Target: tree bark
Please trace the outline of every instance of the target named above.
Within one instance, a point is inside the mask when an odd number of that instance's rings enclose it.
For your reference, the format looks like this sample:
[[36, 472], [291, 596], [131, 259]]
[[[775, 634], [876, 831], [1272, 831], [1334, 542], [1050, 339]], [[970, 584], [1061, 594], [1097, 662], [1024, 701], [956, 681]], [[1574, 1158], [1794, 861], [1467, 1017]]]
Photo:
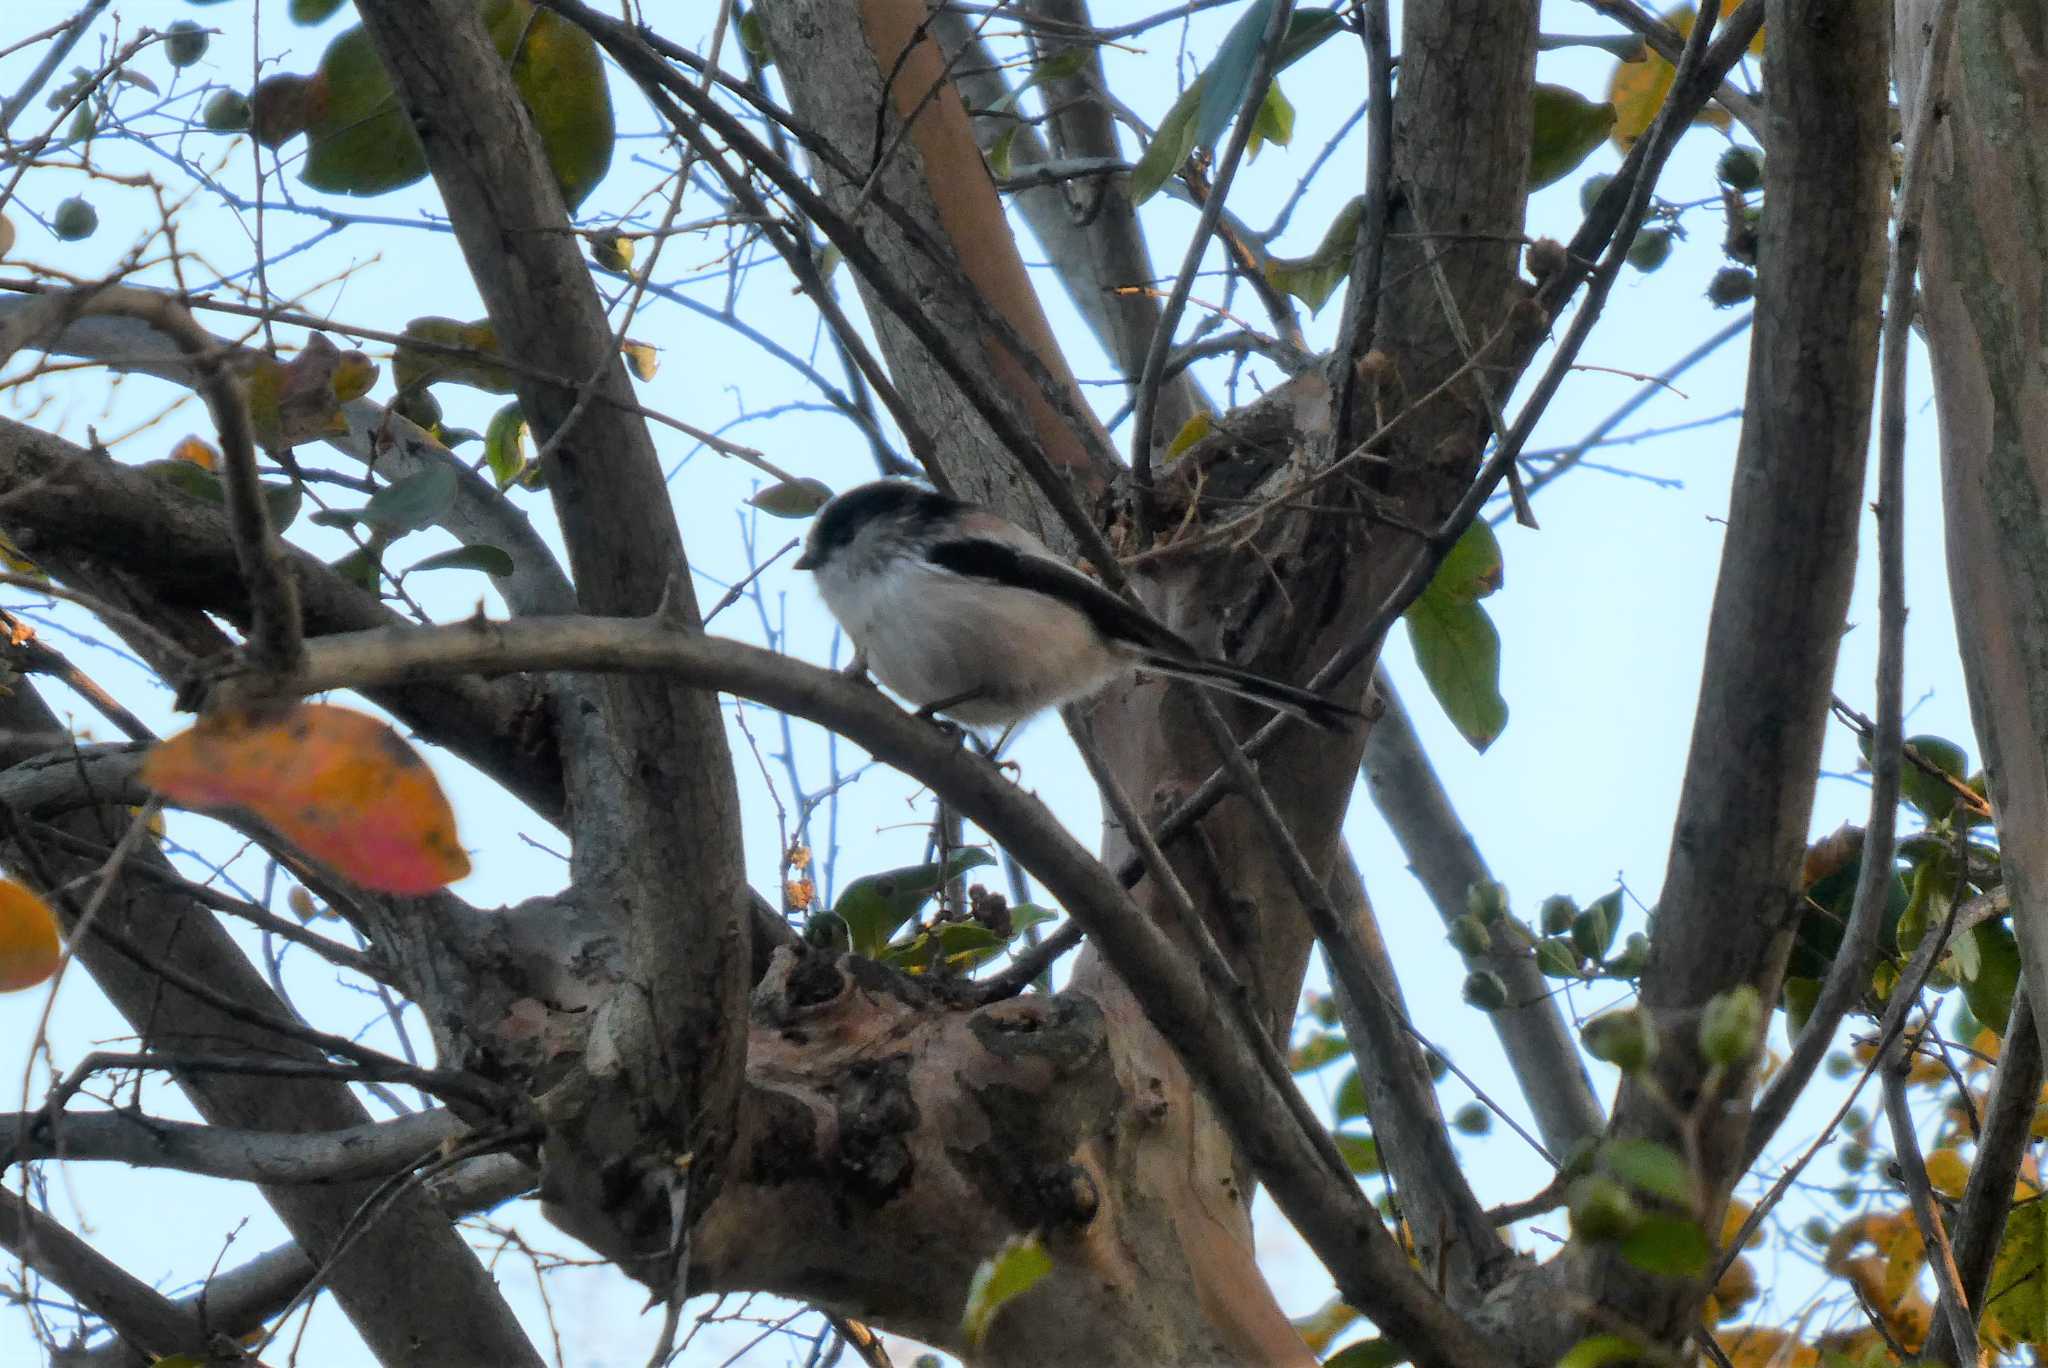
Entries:
[[[1687, 1158], [1704, 1195], [1696, 1216], [1711, 1233], [1740, 1169], [1748, 1114], [1748, 1066], [1721, 1070], [1704, 1058], [1698, 1040], [1699, 1015], [1712, 999], [1748, 986], [1774, 1005], [1800, 907], [1797, 890], [1837, 652], [1852, 578], [1873, 400], [1889, 173], [1888, 34], [1878, 7], [1832, 0], [1780, 0], [1769, 9], [1765, 66], [1775, 130], [1766, 172], [1756, 331], [1724, 550], [1707, 640], [1706, 665], [1670, 857], [1640, 997], [1662, 1037], [1647, 1081], [1625, 1082], [1613, 1124], [1617, 1135], [1652, 1138]], [[1691, 1332], [1707, 1287], [1695, 1280], [1652, 1278], [1610, 1252], [1588, 1259], [1591, 1295], [1652, 1341], [1676, 1349]]]
[[[1997, 816], [2003, 866], [2036, 1027], [2048, 1032], [2048, 674], [2048, 452], [2039, 435], [2048, 431], [2048, 283], [2040, 268], [2048, 253], [2048, 99], [2040, 74], [2048, 55], [2048, 30], [2018, 9], [1962, 5], [1944, 90], [1948, 111], [1936, 126], [1921, 268], [1920, 319], [1925, 329], [1939, 426], [1950, 587], [1971, 709]], [[1909, 120], [1927, 97], [1917, 84], [1933, 0], [1902, 0], [1897, 14], [1902, 111]]]

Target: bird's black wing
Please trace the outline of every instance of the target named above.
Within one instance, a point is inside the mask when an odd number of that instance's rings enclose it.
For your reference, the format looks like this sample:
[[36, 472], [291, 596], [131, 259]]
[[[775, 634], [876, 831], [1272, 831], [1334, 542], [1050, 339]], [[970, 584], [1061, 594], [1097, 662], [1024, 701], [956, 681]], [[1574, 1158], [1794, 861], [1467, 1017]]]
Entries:
[[961, 575], [1042, 593], [1081, 611], [1107, 640], [1189, 659], [1201, 657], [1183, 638], [1083, 573], [1050, 557], [1032, 553], [1000, 541], [978, 537], [937, 542], [931, 548], [930, 559], [936, 566]]

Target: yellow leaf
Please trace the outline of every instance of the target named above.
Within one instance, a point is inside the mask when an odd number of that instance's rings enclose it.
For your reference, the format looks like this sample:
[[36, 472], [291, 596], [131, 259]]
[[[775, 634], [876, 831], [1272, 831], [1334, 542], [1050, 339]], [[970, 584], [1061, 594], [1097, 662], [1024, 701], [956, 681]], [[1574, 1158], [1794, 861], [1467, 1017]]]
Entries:
[[1207, 411], [1196, 413], [1187, 420], [1171, 441], [1165, 454], [1165, 462], [1171, 462], [1183, 454], [1212, 430], [1214, 420]]
[[642, 342], [628, 341], [623, 344], [621, 349], [631, 371], [642, 382], [652, 381], [658, 369], [658, 353], [655, 347]]
[[366, 888], [403, 895], [424, 895], [467, 875], [470, 865], [456, 834], [452, 812], [435, 778], [415, 750], [387, 724], [363, 714], [327, 704], [298, 704], [276, 713], [216, 715], [155, 746], [143, 763], [142, 781], [178, 804], [205, 809], [240, 808], [262, 820], [303, 852]]
[[42, 898], [12, 879], [0, 879], [0, 993], [22, 990], [44, 982], [55, 973], [61, 954], [61, 944], [54, 916]]
[[[1675, 69], [1669, 61], [1652, 51], [1645, 61], [1618, 63], [1608, 90], [1608, 101], [1614, 106], [1615, 120], [1610, 135], [1616, 146], [1626, 151], [1646, 131], [1665, 101], [1675, 77]], [[1683, 36], [1690, 34], [1697, 12], [1689, 5], [1667, 12], [1662, 18]], [[1725, 130], [1731, 123], [1730, 115], [1717, 105], [1708, 104], [1694, 120]], [[1753, 45], [1753, 50], [1760, 52], [1762, 47]]]
[[1944, 1146], [1925, 1155], [1925, 1167], [1929, 1181], [1936, 1190], [1951, 1198], [1961, 1198], [1966, 1187], [1969, 1173], [1969, 1165], [1956, 1150]]

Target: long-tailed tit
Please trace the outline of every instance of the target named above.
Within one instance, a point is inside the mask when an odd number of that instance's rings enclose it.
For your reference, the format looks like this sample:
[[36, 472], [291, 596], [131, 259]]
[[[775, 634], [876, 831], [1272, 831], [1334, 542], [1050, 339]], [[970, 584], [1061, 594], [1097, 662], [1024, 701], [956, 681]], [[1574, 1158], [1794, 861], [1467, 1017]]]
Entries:
[[813, 571], [823, 600], [857, 647], [855, 663], [928, 714], [942, 712], [972, 727], [1008, 726], [1042, 710], [1087, 696], [1134, 667], [1150, 670], [1239, 695], [1330, 730], [1346, 730], [1360, 715], [1319, 695], [1203, 657], [1190, 643], [1081, 572], [1060, 561], [1034, 536], [987, 509], [903, 481], [881, 479], [832, 498], [820, 511], [796, 567]]

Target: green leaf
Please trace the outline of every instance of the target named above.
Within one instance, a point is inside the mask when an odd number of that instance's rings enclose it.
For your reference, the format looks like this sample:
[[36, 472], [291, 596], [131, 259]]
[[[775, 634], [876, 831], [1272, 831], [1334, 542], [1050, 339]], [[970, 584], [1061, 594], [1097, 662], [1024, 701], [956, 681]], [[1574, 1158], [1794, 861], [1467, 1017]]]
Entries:
[[1509, 710], [1499, 691], [1500, 641], [1488, 614], [1475, 602], [1453, 602], [1425, 594], [1405, 614], [1417, 663], [1435, 698], [1458, 730], [1475, 749], [1484, 752], [1505, 728]]
[[404, 573], [408, 575], [419, 571], [456, 568], [481, 570], [500, 578], [509, 576], [515, 571], [515, 564], [510, 554], [498, 547], [486, 544], [476, 544], [456, 548], [424, 558], [409, 567]]
[[1713, 1257], [1713, 1247], [1698, 1224], [1689, 1219], [1661, 1214], [1646, 1215], [1620, 1242], [1620, 1252], [1627, 1261], [1643, 1271], [1664, 1276], [1684, 1278], [1696, 1277], [1705, 1271]]
[[776, 483], [761, 489], [747, 499], [748, 505], [779, 518], [794, 519], [810, 517], [832, 498], [832, 489], [820, 481], [809, 477]]
[[1606, 1368], [1610, 1365], [1638, 1359], [1645, 1353], [1644, 1347], [1637, 1342], [1615, 1334], [1601, 1334], [1579, 1341], [1559, 1359], [1556, 1368]]
[[994, 857], [983, 849], [967, 848], [952, 852], [943, 872], [937, 863], [909, 866], [855, 879], [842, 891], [833, 908], [845, 921], [851, 934], [854, 952], [872, 958], [881, 954], [899, 929], [911, 919], [946, 881], [970, 869], [994, 863]]
[[1976, 972], [1962, 977], [1962, 992], [1973, 1016], [2002, 1039], [2010, 1017], [2020, 972], [2020, 958], [2014, 933], [2004, 920], [1983, 923], [1973, 930], [1978, 962]]
[[1573, 920], [1569, 933], [1574, 946], [1586, 960], [1601, 961], [1611, 945], [1615, 929], [1610, 919], [1608, 908], [1597, 902], [1579, 913]]
[[737, 29], [741, 43], [747, 52], [764, 65], [771, 64], [772, 56], [767, 41], [764, 27], [758, 8], [750, 7], [740, 16]]
[[1012, 125], [1001, 132], [993, 141], [988, 149], [987, 158], [992, 176], [998, 180], [1007, 180], [1013, 171], [1012, 150], [1015, 139], [1022, 125]]
[[1350, 1171], [1359, 1176], [1371, 1176], [1380, 1172], [1382, 1167], [1376, 1141], [1372, 1136], [1339, 1132], [1333, 1138]]
[[387, 532], [401, 534], [421, 529], [434, 524], [451, 505], [457, 492], [458, 478], [452, 466], [436, 464], [378, 489], [360, 512], [360, 520]]
[[[376, 553], [369, 548], [359, 548], [331, 565], [331, 569], [343, 579], [373, 593], [378, 589], [380, 574], [380, 564]], [[315, 521], [322, 520], [316, 516]]]
[[308, 149], [300, 169], [300, 179], [311, 188], [337, 193], [366, 196], [383, 193], [418, 181], [428, 172], [424, 152], [397, 98], [367, 31], [358, 25], [337, 36], [325, 51], [308, 87], [305, 109]]
[[[482, 0], [481, 15], [501, 56], [511, 59], [513, 80], [531, 116], [568, 207], [573, 211], [609, 168], [615, 132], [602, 60], [589, 36], [551, 11], [538, 11], [526, 0]], [[300, 178], [314, 189], [363, 196], [379, 194], [415, 182], [427, 174], [424, 153], [365, 30], [359, 26], [338, 35], [325, 52], [306, 90], [304, 127], [309, 143]]]
[[1445, 556], [1425, 594], [1436, 593], [1454, 601], [1476, 601], [1490, 596], [1500, 588], [1504, 580], [1502, 553], [1492, 528], [1485, 521], [1475, 520]]
[[1539, 189], [1565, 177], [1605, 141], [1616, 119], [1615, 105], [1605, 100], [1591, 100], [1566, 87], [1538, 82], [1532, 89], [1532, 132], [1530, 152], [1529, 189]]
[[1991, 1281], [1985, 1295], [1985, 1319], [1988, 1324], [2025, 1343], [2036, 1344], [2048, 1339], [2048, 1204], [2038, 1200], [2015, 1203], [2010, 1212], [1995, 1260]]
[[615, 141], [615, 125], [603, 59], [593, 39], [574, 24], [552, 11], [538, 10], [527, 0], [484, 0], [483, 15], [500, 55], [510, 60], [513, 81], [529, 111], [569, 211], [574, 212], [609, 169]]
[[1581, 961], [1576, 950], [1567, 938], [1552, 937], [1539, 941], [1536, 948], [1537, 965], [1541, 974], [1551, 978], [1579, 978]]
[[1275, 287], [1301, 300], [1315, 314], [1327, 302], [1337, 286], [1349, 273], [1365, 202], [1364, 196], [1354, 196], [1337, 215], [1314, 252], [1299, 258], [1270, 257], [1265, 264], [1264, 273]]
[[972, 922], [949, 922], [930, 931], [921, 931], [908, 941], [890, 943], [877, 958], [881, 962], [916, 974], [941, 962], [953, 971], [964, 971], [992, 959], [1002, 951], [1006, 940], [988, 927]]
[[[224, 509], [226, 505], [225, 491], [218, 476], [188, 461], [165, 460], [145, 463], [138, 469], [190, 496]], [[296, 520], [302, 504], [301, 490], [294, 484], [263, 483], [260, 487], [273, 530], [282, 533]]]
[[1227, 34], [1203, 74], [1203, 91], [1196, 110], [1194, 137], [1195, 146], [1214, 147], [1248, 97], [1250, 79], [1260, 51], [1261, 42], [1276, 0], [1253, 0]]
[[1361, 1077], [1354, 1066], [1346, 1073], [1337, 1090], [1334, 1105], [1335, 1116], [1338, 1122], [1367, 1117], [1366, 1100]]
[[343, 6], [344, 0], [291, 0], [288, 11], [289, 16], [293, 22], [303, 26], [310, 26], [323, 22]]
[[519, 403], [515, 401], [502, 406], [490, 419], [484, 438], [484, 457], [488, 469], [501, 490], [507, 488], [521, 475], [528, 463], [525, 447], [527, 429]]
[[1477, 600], [1493, 593], [1503, 580], [1499, 547], [1488, 524], [1476, 520], [1449, 552], [1432, 581], [1405, 614], [1417, 663], [1437, 700], [1458, 730], [1477, 750], [1484, 751], [1506, 726], [1508, 708], [1499, 691], [1500, 645], [1497, 631]]
[[1295, 108], [1275, 80], [1269, 87], [1256, 115], [1252, 132], [1247, 141], [1247, 157], [1255, 157], [1262, 146], [1268, 142], [1284, 147], [1290, 145], [1296, 118]]
[[[1201, 142], [1197, 136], [1197, 112], [1202, 108], [1211, 75], [1206, 71], [1183, 91], [1161, 123], [1131, 175], [1129, 193], [1134, 207], [1151, 198], [1182, 165]], [[1297, 10], [1292, 14], [1275, 69], [1276, 75], [1338, 31], [1341, 27], [1334, 9]], [[1254, 45], [1264, 19], [1253, 33]]]
[[1410, 1361], [1409, 1353], [1383, 1337], [1376, 1337], [1354, 1343], [1324, 1361], [1325, 1368], [1390, 1368]]
[[[1923, 814], [1931, 823], [1950, 816], [1960, 798], [1955, 788], [1902, 757], [1900, 784], [1902, 798]], [[1960, 746], [1940, 736], [1919, 735], [1905, 739], [1905, 744], [1924, 760], [1959, 781], [1967, 775], [1967, 756]]]
[[978, 1351], [994, 1316], [1006, 1303], [1028, 1291], [1052, 1271], [1053, 1261], [1033, 1235], [1014, 1238], [1006, 1243], [993, 1255], [979, 1264], [971, 1281], [961, 1321], [962, 1336]]
[[1691, 1205], [1697, 1190], [1694, 1177], [1681, 1156], [1667, 1146], [1644, 1138], [1611, 1141], [1600, 1148], [1599, 1161], [1607, 1171], [1639, 1192], [1682, 1205]]
[[1348, 1057], [1350, 1050], [1347, 1038], [1340, 1032], [1318, 1031], [1289, 1053], [1289, 1071], [1299, 1074], [1312, 1072], [1337, 1059]]

